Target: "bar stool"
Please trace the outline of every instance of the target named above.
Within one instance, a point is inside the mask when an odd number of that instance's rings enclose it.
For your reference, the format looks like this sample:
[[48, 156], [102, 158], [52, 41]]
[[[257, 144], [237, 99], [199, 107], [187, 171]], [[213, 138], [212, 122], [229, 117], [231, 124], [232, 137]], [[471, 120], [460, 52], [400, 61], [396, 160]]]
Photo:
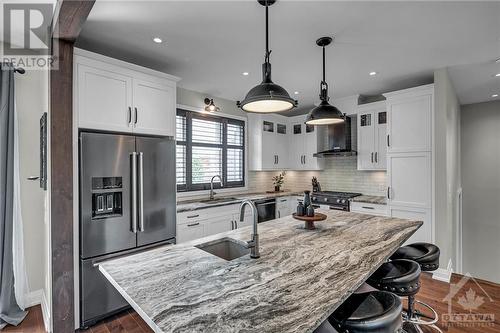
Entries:
[[[436, 271], [439, 267], [440, 248], [435, 245], [423, 242], [415, 243], [399, 248], [390, 258], [391, 260], [406, 259], [417, 262], [420, 266], [422, 271]], [[417, 322], [421, 325], [434, 325], [438, 320], [438, 316], [435, 310], [429, 305], [420, 301], [416, 300], [413, 311], [413, 320]], [[432, 312], [432, 316], [427, 315], [415, 308], [415, 305], [419, 305], [430, 310]], [[428, 319], [424, 321], [422, 318]]]
[[431, 321], [424, 321], [420, 319], [421, 312], [415, 312], [415, 296], [418, 292], [420, 288], [419, 278], [421, 273], [421, 267], [417, 262], [406, 259], [396, 259], [389, 262], [383, 263], [377, 270], [367, 281], [368, 284], [375, 288], [392, 292], [399, 296], [408, 298], [408, 307], [403, 314], [403, 319], [406, 323], [402, 326], [406, 332], [422, 332], [418, 325], [425, 325], [441, 332], [439, 328], [434, 325], [437, 321], [437, 313], [429, 306], [423, 303], [419, 303], [431, 311], [433, 316]]
[[395, 295], [389, 292], [381, 291], [366, 292], [368, 293], [353, 294], [330, 316], [328, 320], [333, 327], [340, 333], [391, 333], [402, 332], [402, 304], [399, 298]]

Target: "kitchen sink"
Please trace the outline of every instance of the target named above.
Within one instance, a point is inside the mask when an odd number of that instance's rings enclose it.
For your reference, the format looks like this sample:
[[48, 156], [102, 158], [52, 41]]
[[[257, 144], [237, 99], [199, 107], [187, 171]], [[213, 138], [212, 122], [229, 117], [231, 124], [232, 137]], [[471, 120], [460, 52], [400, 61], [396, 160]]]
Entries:
[[205, 204], [215, 204], [227, 202], [236, 201], [240, 201], [242, 200], [234, 197], [222, 197], [224, 198], [220, 198], [201, 200], [197, 202], [199, 202]]
[[247, 248], [246, 244], [230, 238], [222, 238], [222, 239], [201, 244], [196, 246], [198, 248], [202, 250], [225, 260], [230, 261], [241, 257], [245, 255], [250, 253], [250, 249]]

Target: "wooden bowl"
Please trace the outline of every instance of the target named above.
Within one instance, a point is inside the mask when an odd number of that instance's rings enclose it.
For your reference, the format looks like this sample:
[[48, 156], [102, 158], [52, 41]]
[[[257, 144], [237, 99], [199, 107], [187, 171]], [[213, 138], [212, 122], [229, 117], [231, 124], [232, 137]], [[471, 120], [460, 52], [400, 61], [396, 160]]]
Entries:
[[315, 225], [314, 224], [315, 221], [321, 221], [326, 219], [328, 217], [324, 214], [320, 213], [315, 213], [315, 215], [311, 217], [309, 216], [299, 216], [298, 217], [296, 213], [293, 213], [292, 216], [294, 218], [305, 222], [304, 228], [308, 230], [312, 230], [316, 229]]

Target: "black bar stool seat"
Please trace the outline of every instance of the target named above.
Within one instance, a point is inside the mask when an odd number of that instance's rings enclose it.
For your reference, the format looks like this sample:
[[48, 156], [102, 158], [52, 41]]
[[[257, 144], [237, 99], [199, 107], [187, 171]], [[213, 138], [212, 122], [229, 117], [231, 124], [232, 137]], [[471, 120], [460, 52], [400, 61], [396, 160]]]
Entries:
[[412, 260], [418, 263], [421, 267], [422, 271], [433, 271], [439, 268], [439, 262], [440, 250], [435, 244], [423, 243], [416, 243], [401, 247], [391, 256], [390, 260], [401, 259], [407, 259]]
[[341, 333], [347, 332], [352, 333], [390, 333], [399, 332], [402, 327], [402, 304], [399, 298], [395, 295], [391, 293], [382, 291], [373, 291], [368, 293], [352, 294], [328, 319], [331, 325]]
[[384, 263], [368, 278], [367, 283], [376, 289], [388, 291], [392, 292], [400, 296], [407, 296], [414, 295], [419, 291], [420, 287], [419, 276], [420, 278], [421, 270], [419, 264], [414, 261], [403, 259], [399, 259]]

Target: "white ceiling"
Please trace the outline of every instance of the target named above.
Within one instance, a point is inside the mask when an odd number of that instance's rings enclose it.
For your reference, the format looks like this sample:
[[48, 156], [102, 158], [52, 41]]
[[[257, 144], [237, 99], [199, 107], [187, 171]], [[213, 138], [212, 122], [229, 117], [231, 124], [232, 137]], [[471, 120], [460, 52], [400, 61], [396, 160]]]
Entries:
[[[321, 49], [315, 45], [315, 40], [322, 36], [335, 36], [335, 42], [327, 50], [327, 77], [332, 98], [358, 94], [375, 94], [431, 82], [434, 69], [450, 66], [453, 82], [463, 103], [488, 100], [493, 90], [497, 89], [500, 78], [492, 79], [493, 70], [500, 67], [494, 60], [500, 57], [500, 2], [422, 2], [418, 1], [388, 2], [291, 1], [281, 0], [270, 8], [270, 37], [274, 82], [283, 86], [292, 94], [297, 90], [301, 111], [309, 109], [317, 99], [321, 74]], [[255, 0], [215, 1], [109, 1], [97, 0], [78, 41], [80, 47], [160, 70], [181, 77], [181, 87], [232, 100], [242, 99], [248, 90], [261, 81], [261, 66], [264, 55], [264, 9]], [[152, 36], [160, 36], [165, 43], [157, 44], [152, 42]], [[483, 70], [484, 66], [467, 64], [488, 64], [492, 68]], [[378, 75], [370, 78], [369, 71], [378, 71]], [[248, 76], [241, 75], [244, 71], [251, 72]]]

